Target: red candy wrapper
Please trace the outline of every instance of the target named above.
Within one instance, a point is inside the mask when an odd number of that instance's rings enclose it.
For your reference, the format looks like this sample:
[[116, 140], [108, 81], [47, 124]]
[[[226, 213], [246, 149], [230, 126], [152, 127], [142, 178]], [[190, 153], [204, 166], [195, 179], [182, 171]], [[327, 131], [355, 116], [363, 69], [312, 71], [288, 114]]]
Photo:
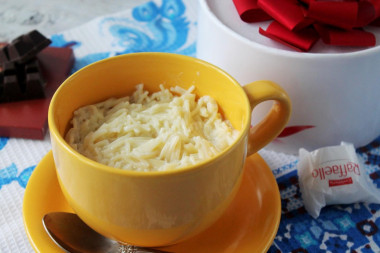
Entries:
[[306, 10], [303, 5], [302, 5], [296, 0], [280, 0], [282, 1], [274, 0], [258, 0], [258, 6], [260, 7], [267, 13], [275, 20], [281, 24], [289, 30], [294, 31], [299, 30], [313, 23], [313, 20], [306, 17]]
[[273, 21], [268, 27], [266, 31], [261, 28], [259, 30], [260, 34], [261, 34], [290, 47], [298, 51], [309, 51], [310, 49], [319, 38], [317, 32], [311, 28], [307, 28], [297, 32], [290, 31], [283, 26], [279, 22]]
[[325, 1], [321, 2], [317, 1], [311, 1], [308, 7], [307, 16], [323, 24], [330, 25], [347, 30], [351, 29], [355, 26], [357, 18], [358, 8], [358, 2], [348, 1], [347, 2]]
[[233, 0], [236, 8], [242, 20], [246, 22], [257, 22], [264, 21], [272, 19], [272, 17], [259, 8], [257, 4], [257, 0]]
[[374, 0], [286, 0], [233, 0], [236, 8], [242, 20], [246, 22], [257, 22], [267, 20], [267, 16], [274, 20], [266, 30], [260, 28], [259, 33], [299, 51], [309, 51], [316, 41], [321, 38], [323, 42], [330, 45], [368, 47], [376, 45], [376, 39], [373, 34], [362, 29], [369, 25], [380, 26], [380, 0]]
[[324, 43], [331, 45], [350, 46], [375, 46], [376, 42], [376, 38], [372, 33], [362, 30], [358, 29], [354, 29], [347, 31], [345, 31], [331, 27], [324, 26], [320, 25], [314, 25]]

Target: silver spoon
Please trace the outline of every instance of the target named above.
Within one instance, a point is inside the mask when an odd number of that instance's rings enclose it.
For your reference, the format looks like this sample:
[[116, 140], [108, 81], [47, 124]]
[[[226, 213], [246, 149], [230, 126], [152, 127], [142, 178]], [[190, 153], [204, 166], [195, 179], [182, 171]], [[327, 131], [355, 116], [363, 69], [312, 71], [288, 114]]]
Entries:
[[122, 245], [115, 241], [107, 238], [95, 231], [86, 224], [74, 213], [58, 212], [53, 213], [49, 213], [44, 216], [42, 221], [46, 231], [54, 242], [63, 249], [71, 253], [125, 253], [143, 253], [147, 252], [156, 253], [161, 253], [165, 251], [128, 245]]

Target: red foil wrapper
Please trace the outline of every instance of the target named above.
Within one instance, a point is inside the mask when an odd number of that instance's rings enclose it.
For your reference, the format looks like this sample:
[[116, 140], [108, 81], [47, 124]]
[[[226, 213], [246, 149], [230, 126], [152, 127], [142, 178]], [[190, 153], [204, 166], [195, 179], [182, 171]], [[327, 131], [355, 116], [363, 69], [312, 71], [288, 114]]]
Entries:
[[257, 6], [257, 0], [233, 0], [233, 1], [241, 19], [246, 22], [258, 22], [263, 21], [270, 20], [273, 18]]
[[357, 17], [358, 9], [358, 2], [335, 2], [331, 1], [325, 2], [313, 1], [310, 2], [307, 14], [308, 17], [318, 21], [320, 23], [334, 26], [345, 29], [351, 29], [355, 26]]
[[346, 31], [339, 29], [334, 28], [321, 25], [315, 25], [314, 27], [318, 32], [322, 39], [324, 43], [331, 45], [348, 46], [375, 46], [376, 42], [376, 38], [372, 33], [368, 32], [358, 29], [354, 29]]
[[248, 22], [255, 22], [267, 20], [262, 18], [265, 14], [275, 20], [268, 26], [267, 30], [259, 29], [260, 34], [268, 37], [299, 51], [309, 51], [318, 39], [321, 38], [323, 42], [330, 45], [367, 47], [376, 45], [376, 38], [372, 33], [368, 32], [363, 29], [366, 25], [380, 26], [380, 0], [279, 0], [233, 0], [237, 10], [243, 21]]
[[271, 16], [275, 20], [281, 24], [289, 30], [298, 30], [307, 26], [311, 24], [313, 21], [309, 19], [305, 16], [306, 10], [297, 0], [287, 0], [283, 1], [273, 0], [258, 0], [258, 6]]
[[297, 32], [293, 32], [289, 30], [274, 20], [268, 27], [266, 31], [261, 28], [259, 30], [260, 34], [261, 34], [294, 49], [298, 51], [309, 51], [311, 47], [315, 44], [319, 37], [317, 32], [313, 29], [311, 27], [303, 29]]

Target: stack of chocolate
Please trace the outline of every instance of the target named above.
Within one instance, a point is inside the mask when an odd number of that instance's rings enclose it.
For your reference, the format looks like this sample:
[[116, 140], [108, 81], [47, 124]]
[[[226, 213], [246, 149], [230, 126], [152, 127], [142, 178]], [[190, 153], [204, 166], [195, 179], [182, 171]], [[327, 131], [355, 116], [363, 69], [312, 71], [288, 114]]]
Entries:
[[8, 44], [0, 48], [0, 103], [42, 98], [45, 98], [45, 82], [40, 69], [39, 62], [36, 55], [50, 44], [51, 40], [48, 39], [36, 30], [34, 30], [26, 34], [19, 36]]
[[37, 31], [34, 30], [13, 40], [9, 43], [0, 43], [0, 136], [11, 137], [37, 139], [43, 139], [47, 130], [47, 122], [49, 103], [55, 91], [66, 78], [70, 72], [75, 59], [72, 48], [61, 48], [49, 46], [51, 42]]

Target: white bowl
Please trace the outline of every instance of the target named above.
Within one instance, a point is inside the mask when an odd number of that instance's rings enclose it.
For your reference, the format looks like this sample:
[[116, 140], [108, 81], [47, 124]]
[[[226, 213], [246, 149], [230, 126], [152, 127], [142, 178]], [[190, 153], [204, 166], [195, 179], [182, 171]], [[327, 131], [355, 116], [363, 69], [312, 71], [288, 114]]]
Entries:
[[[293, 104], [293, 114], [287, 126], [312, 126], [312, 127], [285, 137], [279, 138], [269, 144], [267, 148], [286, 153], [297, 153], [299, 148], [303, 147], [309, 150], [338, 144], [342, 141], [351, 142], [357, 147], [367, 144], [380, 135], [380, 28], [371, 28], [378, 42], [376, 46], [369, 48], [354, 48], [326, 46], [320, 40], [310, 52], [304, 53], [297, 52], [265, 37], [258, 33], [258, 26], [266, 28], [269, 22], [264, 22], [253, 24], [248, 24], [241, 21], [232, 1], [204, 0], [199, 0], [198, 38], [197, 45], [197, 57], [214, 64], [225, 70], [235, 78], [243, 85], [258, 80], [265, 79], [275, 81], [288, 92]], [[253, 125], [267, 113], [270, 103], [255, 110], [253, 116]]]

